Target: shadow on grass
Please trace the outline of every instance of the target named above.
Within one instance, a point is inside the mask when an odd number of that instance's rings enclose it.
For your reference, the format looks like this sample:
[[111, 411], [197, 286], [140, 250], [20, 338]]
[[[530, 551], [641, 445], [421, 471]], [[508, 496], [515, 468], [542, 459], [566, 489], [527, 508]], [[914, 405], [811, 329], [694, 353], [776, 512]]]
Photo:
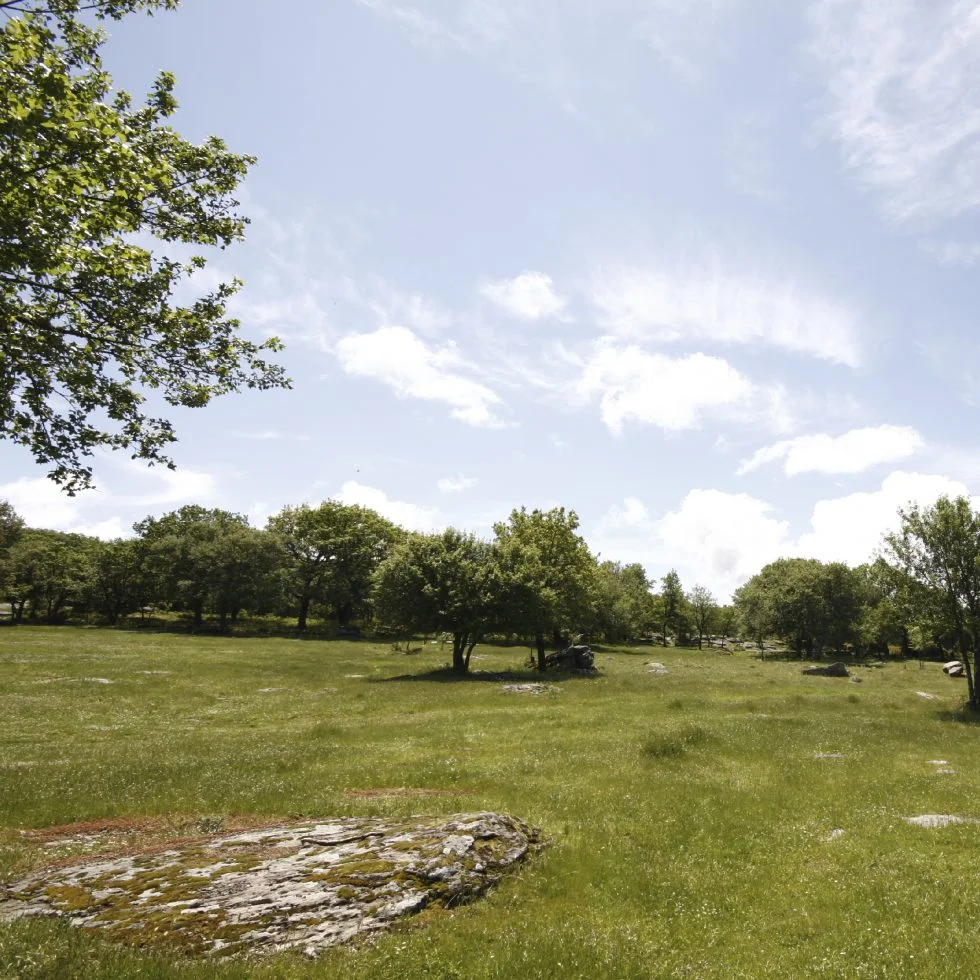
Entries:
[[980, 711], [972, 710], [964, 704], [962, 707], [955, 709], [949, 709], [941, 710], [936, 712], [936, 718], [941, 721], [971, 726], [980, 726]]
[[600, 671], [547, 671], [542, 673], [535, 670], [473, 671], [460, 675], [448, 667], [411, 674], [404, 674], [383, 678], [370, 678], [367, 683], [382, 683], [412, 681], [423, 681], [441, 683], [478, 683], [483, 682], [504, 683], [558, 683], [580, 680], [593, 680], [602, 676]]
[[[752, 650], [746, 649], [744, 653], [750, 653], [755, 660], [762, 662], [773, 662], [798, 664], [802, 667], [813, 665], [822, 665], [826, 666], [835, 663], [842, 663], [849, 668], [884, 669], [890, 662], [899, 663], [903, 662], [900, 658], [896, 658], [892, 661], [887, 661], [878, 656], [865, 656], [846, 654], [826, 654], [822, 657], [813, 657], [801, 656], [791, 651], [767, 651], [763, 657], [757, 649]], [[911, 659], [904, 662], [915, 662]]]

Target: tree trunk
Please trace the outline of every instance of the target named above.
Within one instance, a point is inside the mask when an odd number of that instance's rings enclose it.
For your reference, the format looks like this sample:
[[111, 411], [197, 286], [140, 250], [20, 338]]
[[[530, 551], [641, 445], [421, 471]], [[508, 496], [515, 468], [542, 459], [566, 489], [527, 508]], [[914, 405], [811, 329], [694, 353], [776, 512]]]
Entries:
[[699, 630], [698, 637], [698, 646], [699, 650], [703, 649], [702, 641], [703, 639], [702, 633]]
[[974, 670], [975, 663], [971, 661], [971, 655], [967, 648], [967, 644], [965, 631], [960, 630], [960, 648], [962, 661], [964, 665], [968, 689], [968, 707], [974, 711], [978, 711], [978, 704], [976, 688], [976, 682]]
[[198, 603], [193, 606], [193, 628], [196, 630], [201, 628], [203, 624], [203, 611], [202, 604]]
[[453, 672], [459, 676], [465, 676], [468, 669], [468, 658], [465, 654], [466, 641], [467, 639], [466, 634], [454, 633], [453, 638]]
[[545, 642], [543, 634], [539, 633], [536, 636], [537, 662], [537, 668], [540, 672], [544, 672], [546, 668], [545, 663], [546, 654], [545, 647]]
[[307, 622], [309, 609], [311, 600], [309, 595], [303, 595], [300, 600], [299, 613], [297, 627], [298, 630], [303, 631], [307, 630]]
[[337, 615], [338, 625], [342, 627], [347, 626], [350, 622], [353, 616], [353, 603], [349, 601], [337, 607]]

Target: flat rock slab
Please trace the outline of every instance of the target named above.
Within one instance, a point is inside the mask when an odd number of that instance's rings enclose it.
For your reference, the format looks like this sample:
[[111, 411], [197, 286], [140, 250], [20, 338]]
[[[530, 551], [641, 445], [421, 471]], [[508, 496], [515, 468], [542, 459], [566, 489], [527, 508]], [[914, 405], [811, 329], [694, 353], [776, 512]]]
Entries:
[[108, 936], [139, 946], [154, 945], [190, 955], [264, 954], [295, 948], [313, 956], [321, 949], [382, 931], [400, 918], [431, 906], [452, 906], [476, 898], [543, 844], [541, 833], [517, 818], [493, 813], [469, 813], [440, 818], [352, 819], [264, 828], [152, 852], [88, 861], [34, 876], [0, 890], [0, 922], [27, 916], [60, 916], [77, 926], [104, 930]]
[[924, 815], [914, 816], [905, 818], [908, 823], [932, 829], [936, 828], [940, 828], [952, 825], [969, 824], [975, 824], [980, 823], [979, 819], [947, 814], [926, 814]]
[[542, 695], [558, 690], [554, 686], [541, 683], [525, 683], [523, 684], [512, 684], [502, 686], [502, 691], [509, 693], [522, 693], [536, 695]]

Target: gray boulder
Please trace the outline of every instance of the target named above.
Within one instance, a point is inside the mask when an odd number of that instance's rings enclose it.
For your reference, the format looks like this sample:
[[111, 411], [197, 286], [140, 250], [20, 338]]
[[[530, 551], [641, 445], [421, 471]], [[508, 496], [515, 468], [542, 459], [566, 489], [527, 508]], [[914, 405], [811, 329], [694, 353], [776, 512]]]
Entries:
[[587, 644], [573, 644], [564, 649], [548, 655], [545, 660], [545, 668], [551, 668], [581, 670], [590, 672], [595, 670], [595, 654]]
[[802, 673], [806, 675], [845, 678], [850, 676], [845, 664], [838, 662], [827, 665], [814, 665], [803, 669]]
[[319, 950], [387, 929], [397, 920], [429, 906], [453, 906], [477, 897], [543, 845], [540, 832], [513, 817], [483, 811], [440, 818], [366, 818], [276, 826], [120, 857], [92, 859], [65, 867], [57, 867], [7, 886], [0, 894], [0, 923], [37, 915], [62, 918], [72, 925], [101, 930], [108, 938], [193, 955], [257, 955], [293, 949], [314, 956]]
[[951, 677], [966, 677], [965, 665], [961, 661], [956, 660], [945, 663], [943, 667], [943, 672]]

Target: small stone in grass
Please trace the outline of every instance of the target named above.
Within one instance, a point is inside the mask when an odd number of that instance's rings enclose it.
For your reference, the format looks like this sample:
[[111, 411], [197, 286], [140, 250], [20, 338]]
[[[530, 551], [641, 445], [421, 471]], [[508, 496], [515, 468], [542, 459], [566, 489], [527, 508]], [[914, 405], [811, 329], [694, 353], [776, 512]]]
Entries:
[[971, 818], [947, 814], [926, 814], [904, 818], [908, 823], [919, 826], [932, 829], [961, 824], [975, 824], [980, 823], [976, 818]]

